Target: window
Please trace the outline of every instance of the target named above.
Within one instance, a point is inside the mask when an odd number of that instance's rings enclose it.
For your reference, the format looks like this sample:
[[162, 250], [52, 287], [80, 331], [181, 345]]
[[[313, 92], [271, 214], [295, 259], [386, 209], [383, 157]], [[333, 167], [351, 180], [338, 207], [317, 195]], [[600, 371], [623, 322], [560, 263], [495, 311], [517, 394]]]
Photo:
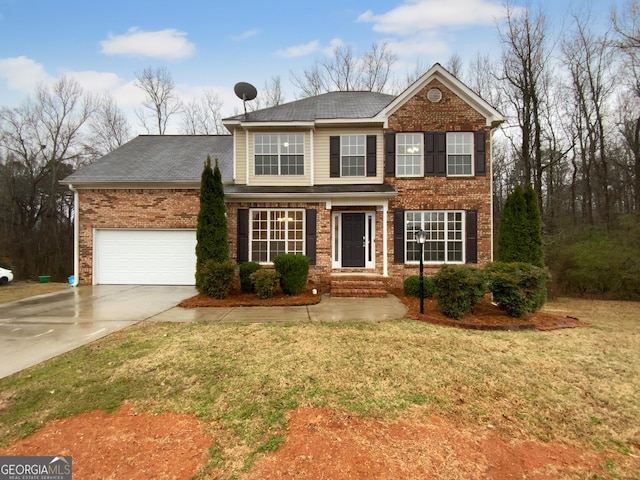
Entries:
[[255, 134], [254, 142], [255, 144], [255, 175], [304, 175], [304, 134]]
[[366, 176], [366, 135], [350, 135], [341, 137], [341, 176]]
[[464, 233], [463, 228], [463, 211], [407, 211], [405, 215], [405, 249], [407, 262], [420, 262], [420, 246], [415, 240], [417, 232], [421, 230], [427, 231], [427, 240], [424, 246], [424, 262], [439, 263], [459, 263], [463, 262]]
[[250, 243], [251, 261], [262, 263], [271, 263], [274, 257], [282, 253], [304, 254], [304, 210], [295, 209], [251, 209], [250, 214]]
[[398, 133], [396, 136], [396, 176], [422, 176], [423, 154], [423, 134], [419, 133]]
[[473, 133], [469, 132], [450, 132], [446, 134], [447, 140], [447, 175], [454, 176], [468, 176], [473, 175], [472, 165], [473, 153]]

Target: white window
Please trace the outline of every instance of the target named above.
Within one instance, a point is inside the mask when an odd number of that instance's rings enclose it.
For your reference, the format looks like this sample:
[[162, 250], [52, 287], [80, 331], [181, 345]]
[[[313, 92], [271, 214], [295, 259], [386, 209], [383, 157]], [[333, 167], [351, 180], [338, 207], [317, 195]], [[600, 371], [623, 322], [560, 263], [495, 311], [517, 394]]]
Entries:
[[365, 176], [366, 172], [366, 135], [350, 135], [341, 137], [341, 176]]
[[284, 253], [304, 254], [304, 210], [298, 209], [251, 209], [250, 214], [250, 243], [251, 261], [262, 263], [272, 263], [274, 256]]
[[473, 166], [472, 162], [473, 156], [473, 133], [469, 132], [447, 132], [447, 176], [468, 176], [473, 175]]
[[416, 233], [424, 229], [427, 233], [427, 239], [424, 245], [424, 256], [423, 261], [429, 263], [463, 263], [464, 235], [463, 222], [464, 216], [462, 211], [407, 211], [405, 215], [405, 249], [407, 262], [419, 262], [421, 246], [416, 242]]
[[255, 164], [255, 175], [304, 175], [304, 134], [255, 134], [254, 140], [255, 154], [254, 158]]
[[420, 133], [398, 133], [396, 136], [396, 176], [422, 176], [423, 156], [423, 143], [424, 135]]

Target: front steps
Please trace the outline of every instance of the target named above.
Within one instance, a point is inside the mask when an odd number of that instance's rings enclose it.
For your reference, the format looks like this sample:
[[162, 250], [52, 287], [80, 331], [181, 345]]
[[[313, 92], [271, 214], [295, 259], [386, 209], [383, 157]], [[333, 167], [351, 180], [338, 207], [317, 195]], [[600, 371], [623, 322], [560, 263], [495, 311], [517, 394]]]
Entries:
[[387, 291], [385, 285], [384, 277], [372, 274], [331, 274], [331, 283], [330, 294], [334, 297], [349, 297], [372, 298], [383, 298], [387, 297]]

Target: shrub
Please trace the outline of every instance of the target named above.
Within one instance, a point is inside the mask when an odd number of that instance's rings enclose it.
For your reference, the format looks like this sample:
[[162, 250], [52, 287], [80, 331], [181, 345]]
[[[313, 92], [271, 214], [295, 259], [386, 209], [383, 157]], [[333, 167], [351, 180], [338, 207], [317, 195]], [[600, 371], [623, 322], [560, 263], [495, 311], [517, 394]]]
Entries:
[[262, 268], [260, 264], [255, 262], [245, 262], [240, 265], [239, 269], [239, 273], [241, 290], [244, 293], [252, 293], [255, 289], [254, 285], [250, 277], [251, 274], [258, 270]]
[[235, 265], [230, 262], [216, 262], [212, 260], [205, 261], [196, 273], [196, 285], [199, 292], [217, 299], [223, 299], [227, 297], [235, 278]]
[[[414, 275], [406, 278], [403, 283], [403, 290], [405, 295], [418, 298], [420, 297], [420, 279], [419, 275]], [[425, 276], [423, 279], [424, 285], [423, 298], [432, 298], [435, 293], [435, 287], [434, 282], [432, 277]]]
[[293, 254], [279, 254], [273, 260], [274, 266], [279, 275], [280, 285], [284, 293], [288, 295], [299, 295], [304, 289], [307, 282], [309, 267], [309, 258], [303, 255]]
[[546, 284], [549, 278], [548, 272], [544, 269], [530, 264], [514, 262], [512, 263], [496, 263], [488, 265], [485, 269], [489, 284], [489, 288], [493, 295], [494, 300], [502, 310], [506, 311], [511, 317], [522, 317], [525, 313], [539, 310], [544, 304], [546, 300]]
[[255, 287], [256, 292], [259, 298], [264, 299], [273, 298], [274, 290], [278, 280], [278, 274], [275, 270], [269, 269], [258, 269], [258, 270], [250, 274], [249, 277]]
[[474, 267], [451, 265], [443, 265], [434, 277], [435, 292], [441, 312], [446, 316], [460, 320], [465, 314], [471, 311], [476, 303], [478, 303], [486, 292], [486, 283], [484, 272]]

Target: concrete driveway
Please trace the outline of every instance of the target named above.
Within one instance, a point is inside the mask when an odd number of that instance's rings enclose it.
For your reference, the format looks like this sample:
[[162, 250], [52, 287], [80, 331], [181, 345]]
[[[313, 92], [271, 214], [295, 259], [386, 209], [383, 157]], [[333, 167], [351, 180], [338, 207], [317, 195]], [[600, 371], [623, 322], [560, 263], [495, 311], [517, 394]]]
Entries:
[[0, 305], [0, 378], [2, 378], [100, 338], [121, 329], [165, 312], [184, 299], [197, 294], [195, 287], [183, 286], [112, 286], [103, 285], [80, 287]]

